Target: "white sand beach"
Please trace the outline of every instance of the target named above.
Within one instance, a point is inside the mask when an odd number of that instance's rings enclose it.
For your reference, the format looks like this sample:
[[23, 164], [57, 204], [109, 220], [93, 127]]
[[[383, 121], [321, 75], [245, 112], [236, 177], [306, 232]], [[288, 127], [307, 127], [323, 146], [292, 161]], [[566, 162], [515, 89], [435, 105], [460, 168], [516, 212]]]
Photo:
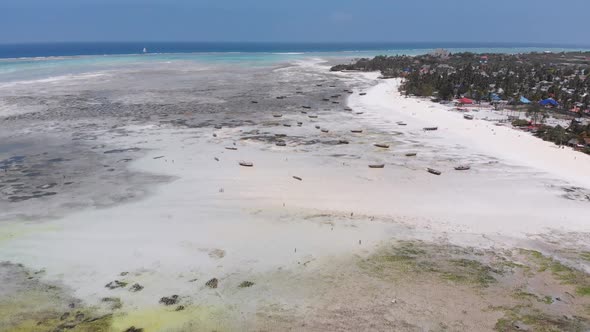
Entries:
[[[59, 283], [88, 305], [100, 305], [102, 298], [116, 296], [124, 305], [115, 315], [114, 328], [122, 331], [130, 325], [141, 326], [147, 331], [185, 329], [189, 326], [215, 326], [219, 323], [229, 331], [263, 326], [308, 330], [299, 323], [309, 317], [312, 330], [329, 327], [327, 320], [311, 320], [312, 313], [333, 306], [345, 307], [340, 301], [367, 305], [372, 300], [403, 298], [416, 310], [399, 309], [392, 322], [408, 321], [419, 328], [429, 329], [429, 321], [416, 321], [427, 305], [420, 296], [399, 290], [396, 295], [382, 285], [364, 293], [362, 285], [353, 283], [347, 259], [369, 256], [385, 244], [403, 240], [418, 241], [487, 250], [535, 249], [550, 254], [556, 246], [586, 248], [588, 244], [590, 204], [590, 157], [567, 148], [563, 149], [523, 132], [482, 119], [479, 113], [472, 122], [444, 106], [399, 95], [399, 80], [377, 80], [377, 74], [332, 73], [328, 76], [355, 87], [347, 102], [352, 111], [327, 112], [316, 106], [309, 113], [285, 112], [278, 121], [270, 113], [255, 123], [213, 128], [177, 128], [154, 124], [126, 124], [124, 136], [97, 128], [102, 143], [123, 149], [136, 145], [148, 153], [126, 164], [131, 171], [170, 177], [172, 181], [154, 186], [140, 199], [111, 206], [90, 208], [37, 222], [16, 220], [0, 226], [0, 259], [19, 263], [34, 271], [43, 270], [42, 281]], [[286, 80], [304, 70], [306, 76], [325, 75], [328, 68], [316, 62], [302, 62], [279, 73]], [[178, 293], [187, 309], [183, 316], [174, 318], [172, 311], [158, 303], [159, 298]], [[324, 291], [321, 301], [316, 286], [339, 274], [349, 293]], [[284, 147], [245, 137], [254, 130], [286, 135]], [[466, 302], [457, 305], [457, 312], [436, 311], [431, 320], [460, 320], [458, 311], [471, 310], [467, 295], [461, 293]], [[115, 279], [144, 286], [142, 292], [104, 288]], [[323, 140], [347, 140], [349, 144], [302, 145], [297, 139], [313, 136]], [[222, 312], [206, 323], [194, 321], [204, 307]], [[499, 317], [499, 313], [487, 313], [479, 318], [488, 331]], [[452, 298], [453, 289], [442, 284], [432, 299]], [[256, 284], [250, 289], [238, 290], [237, 285], [248, 279]], [[213, 277], [219, 279], [219, 287], [212, 290], [204, 284]], [[272, 125], [273, 121], [304, 124], [290, 127]], [[460, 329], [479, 326], [476, 318], [468, 322]], [[471, 165], [469, 171], [455, 171], [458, 165]], [[429, 167], [443, 172], [438, 176], [426, 172]], [[368, 164], [384, 164], [384, 169], [370, 169]], [[253, 167], [240, 167], [239, 161], [253, 162]], [[377, 143], [388, 144], [388, 149], [373, 146]], [[430, 126], [438, 127], [437, 131], [423, 131]], [[329, 130], [322, 133], [315, 126]]]

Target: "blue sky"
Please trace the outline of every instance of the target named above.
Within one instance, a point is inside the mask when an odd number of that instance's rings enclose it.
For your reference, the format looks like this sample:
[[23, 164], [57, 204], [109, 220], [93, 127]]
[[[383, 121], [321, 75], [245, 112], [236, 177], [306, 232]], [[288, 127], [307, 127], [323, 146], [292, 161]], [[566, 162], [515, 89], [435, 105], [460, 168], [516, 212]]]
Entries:
[[392, 0], [139, 0], [0, 0], [0, 43], [68, 41], [279, 41], [292, 42], [401, 41], [525, 42], [589, 45], [590, 0]]

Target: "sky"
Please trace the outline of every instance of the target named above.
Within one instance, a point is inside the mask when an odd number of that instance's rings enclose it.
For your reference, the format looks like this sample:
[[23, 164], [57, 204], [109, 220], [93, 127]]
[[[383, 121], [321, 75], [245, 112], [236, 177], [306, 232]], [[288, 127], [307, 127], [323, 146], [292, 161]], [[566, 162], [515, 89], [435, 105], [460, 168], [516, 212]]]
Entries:
[[0, 43], [127, 41], [256, 41], [287, 42], [446, 42], [513, 42], [590, 45], [590, 35], [588, 25], [590, 18], [590, 0], [329, 0], [0, 0]]

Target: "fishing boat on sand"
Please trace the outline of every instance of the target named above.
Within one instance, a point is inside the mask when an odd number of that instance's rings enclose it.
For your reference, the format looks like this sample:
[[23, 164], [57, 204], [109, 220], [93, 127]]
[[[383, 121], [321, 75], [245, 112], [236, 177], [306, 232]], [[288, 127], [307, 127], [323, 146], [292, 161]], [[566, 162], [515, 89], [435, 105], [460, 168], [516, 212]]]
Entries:
[[427, 171], [432, 174], [437, 175], [441, 175], [442, 173], [442, 172], [432, 168], [428, 168]]
[[464, 119], [471, 120], [475, 119], [474, 118], [474, 116], [469, 114], [465, 114], [464, 117]]
[[388, 144], [387, 144], [378, 143], [373, 145], [376, 147], [387, 149], [390, 147]]
[[410, 157], [416, 156], [418, 154], [413, 152], [412, 152], [410, 153], [406, 153], [405, 156]]
[[424, 127], [423, 130], [428, 131], [434, 131], [438, 130], [438, 127]]
[[455, 167], [455, 170], [462, 171], [469, 170], [470, 168], [471, 167], [466, 165], [463, 165]]
[[384, 168], [385, 165], [383, 164], [373, 164], [369, 165], [369, 168], [376, 169], [380, 169]]
[[247, 167], [253, 167], [253, 163], [251, 162], [244, 161], [240, 161], [239, 164], [240, 166]]

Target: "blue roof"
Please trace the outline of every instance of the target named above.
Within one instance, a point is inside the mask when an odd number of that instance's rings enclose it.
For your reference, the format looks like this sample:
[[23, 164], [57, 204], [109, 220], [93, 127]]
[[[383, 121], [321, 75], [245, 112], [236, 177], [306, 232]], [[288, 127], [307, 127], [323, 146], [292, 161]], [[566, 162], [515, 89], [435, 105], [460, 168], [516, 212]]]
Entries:
[[529, 104], [532, 102], [523, 96], [520, 97], [520, 102], [524, 104]]
[[542, 106], [550, 105], [555, 106], [559, 106], [558, 102], [556, 101], [552, 98], [548, 98], [548, 99], [543, 100], [538, 103]]

